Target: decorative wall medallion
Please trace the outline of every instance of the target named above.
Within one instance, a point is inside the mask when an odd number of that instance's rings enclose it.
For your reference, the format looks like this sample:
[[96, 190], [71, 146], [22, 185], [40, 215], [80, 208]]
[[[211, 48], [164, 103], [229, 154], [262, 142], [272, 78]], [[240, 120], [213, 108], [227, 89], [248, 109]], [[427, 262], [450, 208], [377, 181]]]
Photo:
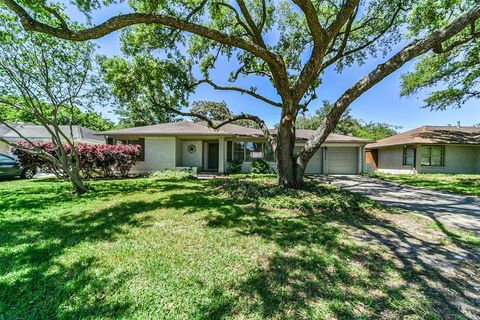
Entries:
[[196, 146], [192, 144], [190, 144], [189, 146], [188, 144], [187, 151], [190, 153], [195, 153], [196, 151]]

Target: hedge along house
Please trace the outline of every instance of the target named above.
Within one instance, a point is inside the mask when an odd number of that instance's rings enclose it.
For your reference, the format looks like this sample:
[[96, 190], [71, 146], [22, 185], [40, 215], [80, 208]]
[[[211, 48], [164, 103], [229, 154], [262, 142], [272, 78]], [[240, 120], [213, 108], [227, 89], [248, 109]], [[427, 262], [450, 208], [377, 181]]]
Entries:
[[[191, 169], [198, 172], [213, 172], [224, 173], [230, 161], [237, 160], [242, 161], [242, 172], [248, 172], [251, 166], [252, 161], [256, 159], [265, 159], [275, 171], [275, 156], [271, 148], [267, 143], [261, 130], [232, 124], [228, 124], [217, 130], [210, 128], [204, 123], [183, 121], [103, 132], [99, 133], [105, 137], [108, 144], [137, 144], [142, 146], [142, 158], [131, 171], [140, 173], [167, 170], [174, 170]], [[331, 134], [316, 154], [311, 159], [306, 169], [306, 174], [357, 174], [363, 171], [364, 165], [364, 147], [370, 140], [343, 135]], [[313, 135], [314, 130], [296, 130], [297, 139], [296, 146], [299, 150], [309, 137]]]
[[[43, 126], [30, 123], [8, 123], [10, 127], [12, 127], [22, 135], [20, 137], [15, 131], [4, 125], [0, 125], [0, 137], [11, 143], [15, 143], [25, 140], [21, 137], [24, 137], [33, 142], [43, 142], [52, 140], [51, 136], [47, 129]], [[77, 125], [73, 125], [70, 132], [70, 126], [66, 125], [62, 125], [58, 127], [65, 135], [72, 138], [75, 143], [101, 144], [105, 142], [102, 138], [95, 134], [93, 130], [83, 127]], [[11, 148], [10, 145], [0, 140], [0, 153], [9, 153]]]
[[368, 166], [373, 166], [378, 172], [397, 173], [465, 173], [469, 174], [480, 173], [480, 128], [476, 127], [444, 126], [424, 126], [412, 130], [379, 140], [366, 146], [366, 162]]

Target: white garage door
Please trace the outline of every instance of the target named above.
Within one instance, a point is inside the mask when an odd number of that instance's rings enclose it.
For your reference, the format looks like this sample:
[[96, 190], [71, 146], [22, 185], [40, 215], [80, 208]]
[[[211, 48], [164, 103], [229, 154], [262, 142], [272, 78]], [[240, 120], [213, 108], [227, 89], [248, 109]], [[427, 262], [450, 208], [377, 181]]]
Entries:
[[322, 172], [322, 160], [321, 149], [319, 149], [312, 157], [308, 163], [306, 168], [305, 171], [306, 174], [321, 174]]
[[328, 147], [327, 152], [328, 169], [328, 174], [358, 174], [358, 147]]

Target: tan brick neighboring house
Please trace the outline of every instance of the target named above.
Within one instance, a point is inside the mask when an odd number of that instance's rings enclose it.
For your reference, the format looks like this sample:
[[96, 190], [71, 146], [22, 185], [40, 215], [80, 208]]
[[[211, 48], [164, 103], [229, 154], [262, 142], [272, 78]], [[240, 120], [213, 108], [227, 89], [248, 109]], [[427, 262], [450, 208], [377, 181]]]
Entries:
[[[143, 147], [143, 161], [138, 161], [132, 171], [137, 172], [148, 172], [164, 170], [189, 169], [200, 171], [225, 172], [229, 163], [233, 160], [243, 161], [242, 170], [248, 172], [254, 159], [261, 158], [268, 162], [273, 169], [275, 169], [275, 157], [261, 130], [232, 124], [226, 125], [217, 130], [212, 129], [203, 123], [196, 123], [185, 121], [155, 125], [109, 131], [98, 133], [104, 136], [109, 143], [116, 144], [137, 144]], [[331, 134], [326, 141], [310, 161], [306, 170], [306, 174], [357, 174], [364, 171], [364, 147], [370, 140], [350, 136]], [[300, 150], [303, 145], [313, 134], [314, 130], [296, 130], [296, 149]], [[272, 129], [273, 134], [277, 133]]]
[[[49, 132], [45, 127], [28, 123], [9, 123], [9, 125], [19, 132], [22, 136], [27, 138], [32, 141], [50, 141], [51, 139]], [[105, 140], [97, 135], [96, 136], [94, 131], [87, 128], [74, 125], [76, 126], [72, 126], [72, 132], [70, 133], [70, 126], [60, 126], [60, 130], [70, 137], [73, 137], [74, 143], [87, 143], [96, 144], [105, 143]], [[6, 126], [0, 124], [0, 137], [12, 143], [24, 140], [17, 134], [17, 133]], [[0, 153], [9, 153], [10, 147], [7, 143], [0, 141]]]
[[480, 173], [480, 127], [440, 126], [430, 126], [426, 125], [415, 129], [386, 138], [370, 144], [366, 145], [366, 163], [380, 172], [397, 173]]

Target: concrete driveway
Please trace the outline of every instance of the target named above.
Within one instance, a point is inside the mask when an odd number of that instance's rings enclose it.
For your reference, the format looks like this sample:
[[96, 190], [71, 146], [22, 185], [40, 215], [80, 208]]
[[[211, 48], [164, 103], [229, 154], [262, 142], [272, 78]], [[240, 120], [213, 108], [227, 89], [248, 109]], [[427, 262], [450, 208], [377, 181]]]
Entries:
[[465, 196], [419, 188], [380, 180], [361, 176], [324, 176], [319, 179], [353, 192], [357, 192], [362, 194], [389, 207], [397, 208], [416, 212], [427, 215], [434, 220], [439, 222], [445, 225], [459, 228], [480, 234], [480, 199], [472, 196]]

